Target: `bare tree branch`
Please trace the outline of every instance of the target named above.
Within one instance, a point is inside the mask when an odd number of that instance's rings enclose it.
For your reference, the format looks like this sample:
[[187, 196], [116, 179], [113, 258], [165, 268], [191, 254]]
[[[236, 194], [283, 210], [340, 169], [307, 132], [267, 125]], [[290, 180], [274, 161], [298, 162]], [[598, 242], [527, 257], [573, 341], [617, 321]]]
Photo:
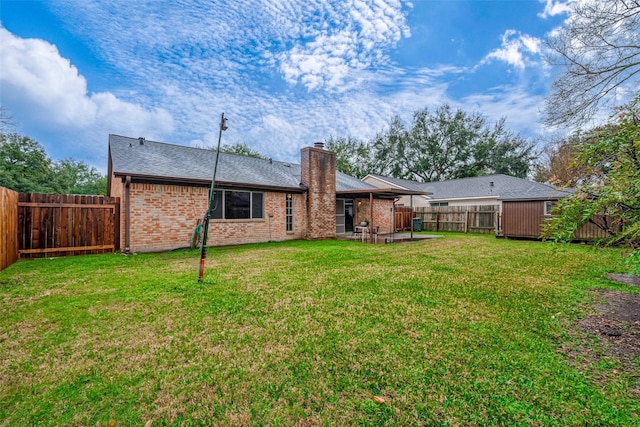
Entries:
[[6, 135], [15, 131], [15, 127], [16, 125], [12, 115], [7, 111], [4, 107], [0, 106], [0, 134]]
[[583, 124], [594, 117], [601, 107], [610, 107], [621, 102], [615, 97], [621, 94], [623, 98], [632, 98], [637, 94], [640, 80], [640, 1], [635, 0], [586, 1], [577, 5], [564, 27], [557, 31], [547, 39], [547, 46], [551, 49], [547, 59], [550, 64], [565, 67], [565, 72], [553, 84], [552, 91], [545, 104], [545, 123], [554, 126], [575, 126]]

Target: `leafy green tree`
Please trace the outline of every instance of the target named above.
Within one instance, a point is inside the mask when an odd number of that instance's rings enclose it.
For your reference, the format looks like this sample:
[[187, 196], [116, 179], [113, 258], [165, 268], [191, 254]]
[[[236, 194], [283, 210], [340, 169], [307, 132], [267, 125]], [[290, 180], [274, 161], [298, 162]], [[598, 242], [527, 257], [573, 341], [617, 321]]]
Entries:
[[251, 157], [257, 158], [266, 159], [266, 157], [257, 151], [250, 148], [247, 144], [243, 143], [237, 143], [229, 145], [226, 144], [221, 147], [220, 151], [225, 153], [236, 154]]
[[393, 176], [398, 178], [415, 179], [412, 175], [406, 160], [410, 154], [411, 147], [407, 147], [410, 138], [409, 132], [398, 115], [391, 118], [388, 128], [378, 133], [370, 143], [373, 150], [373, 158], [371, 164], [376, 174]]
[[107, 185], [107, 177], [101, 174], [94, 168], [89, 166], [82, 162], [70, 158], [55, 163], [53, 167], [55, 174], [55, 185], [58, 193], [67, 194], [106, 195]]
[[53, 172], [52, 163], [39, 143], [31, 138], [14, 133], [0, 135], [0, 185], [18, 192], [31, 192], [46, 193], [55, 192], [55, 176]]
[[41, 144], [31, 138], [14, 133], [8, 134], [0, 133], [0, 185], [18, 192], [33, 193], [82, 194], [106, 195], [107, 180], [105, 176], [100, 174], [96, 169], [76, 160], [70, 159], [54, 162], [49, 158]]
[[456, 178], [493, 174], [504, 174], [524, 178], [528, 176], [532, 163], [537, 157], [534, 151], [534, 144], [526, 141], [522, 137], [507, 130], [503, 117], [491, 129], [484, 127], [479, 139], [472, 148], [472, 160], [456, 172]]
[[407, 128], [398, 117], [392, 118], [388, 130], [377, 135], [372, 144], [375, 153], [374, 164], [379, 173], [388, 174], [395, 177], [426, 182], [499, 173], [503, 173], [523, 178], [527, 176], [534, 158], [533, 145], [507, 130], [503, 118], [492, 128], [488, 126], [484, 117], [478, 113], [468, 113], [461, 110], [453, 110], [450, 106], [445, 104], [432, 111], [425, 109], [414, 112], [411, 127]]
[[[623, 245], [633, 248], [640, 248], [640, 97], [633, 102], [619, 109], [618, 114], [611, 123], [595, 131], [592, 138], [587, 139], [579, 148], [575, 161], [587, 170], [588, 175], [577, 188], [575, 194], [560, 201], [554, 211], [554, 217], [543, 227], [543, 238], [561, 242], [567, 242], [572, 240], [577, 230], [587, 222], [592, 222], [607, 232], [608, 237], [597, 243], [608, 245]], [[594, 221], [596, 215], [605, 215], [605, 221]]]
[[326, 141], [326, 149], [336, 152], [336, 166], [337, 170], [354, 177], [359, 178], [363, 178], [369, 173], [373, 172], [371, 162], [371, 149], [368, 144], [351, 137], [341, 137], [335, 138], [332, 136]]

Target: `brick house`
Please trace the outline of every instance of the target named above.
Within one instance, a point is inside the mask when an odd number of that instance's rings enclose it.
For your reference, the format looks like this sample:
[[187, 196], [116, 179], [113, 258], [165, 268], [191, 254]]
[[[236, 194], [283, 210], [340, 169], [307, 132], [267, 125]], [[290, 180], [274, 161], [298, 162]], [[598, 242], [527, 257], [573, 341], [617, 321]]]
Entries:
[[[401, 195], [413, 193], [403, 190], [378, 188], [337, 171], [335, 153], [324, 149], [322, 142], [301, 149], [301, 164], [296, 164], [224, 153], [220, 153], [215, 186], [214, 202], [207, 244], [213, 246], [299, 239], [326, 239], [352, 232], [354, 224], [367, 219], [382, 232], [393, 229], [393, 203]], [[215, 151], [109, 134], [108, 173], [108, 195], [121, 198], [121, 240], [124, 252], [145, 252], [162, 251], [188, 246], [193, 230], [206, 213], [215, 159]]]

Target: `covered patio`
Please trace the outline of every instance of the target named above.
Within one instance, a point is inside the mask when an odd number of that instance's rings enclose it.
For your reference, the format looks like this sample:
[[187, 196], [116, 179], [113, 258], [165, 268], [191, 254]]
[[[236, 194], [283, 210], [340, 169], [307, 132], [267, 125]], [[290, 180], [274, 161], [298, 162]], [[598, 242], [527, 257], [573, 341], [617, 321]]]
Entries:
[[[336, 192], [336, 233], [338, 238], [359, 240], [368, 243], [385, 243], [397, 241], [395, 220], [396, 216], [395, 203], [402, 196], [409, 196], [412, 204], [414, 195], [427, 195], [431, 193], [400, 189], [387, 188], [383, 189], [378, 188], [374, 189], [361, 189]], [[414, 240], [413, 228], [409, 233], [409, 239]]]

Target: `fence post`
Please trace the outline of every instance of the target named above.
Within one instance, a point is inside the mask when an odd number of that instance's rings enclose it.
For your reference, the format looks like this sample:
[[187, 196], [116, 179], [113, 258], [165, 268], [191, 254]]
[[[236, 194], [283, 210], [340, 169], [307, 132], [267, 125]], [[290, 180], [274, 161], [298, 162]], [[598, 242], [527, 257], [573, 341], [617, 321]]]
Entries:
[[19, 215], [18, 208], [18, 193], [0, 186], [0, 271], [13, 263], [18, 259], [18, 219]]
[[465, 224], [464, 233], [468, 233], [469, 223], [469, 208], [470, 207], [466, 206], [465, 215]]

